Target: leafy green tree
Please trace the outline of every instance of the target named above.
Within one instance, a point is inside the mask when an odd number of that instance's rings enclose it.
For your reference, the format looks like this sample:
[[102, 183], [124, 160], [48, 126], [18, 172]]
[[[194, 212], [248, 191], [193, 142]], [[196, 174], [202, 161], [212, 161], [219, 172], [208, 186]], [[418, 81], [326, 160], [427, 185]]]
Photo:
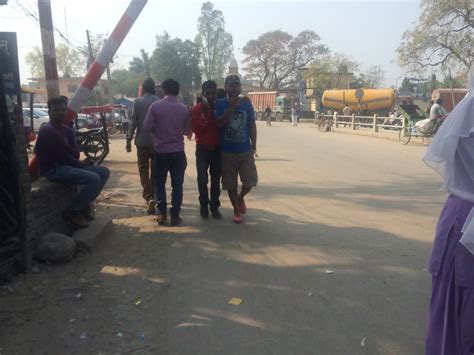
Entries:
[[111, 72], [112, 85], [112, 95], [118, 95], [116, 94], [123, 95], [129, 97], [138, 97], [138, 90], [139, 86], [145, 77], [143, 73], [137, 73], [130, 70], [121, 69], [117, 70]]
[[[84, 60], [79, 51], [65, 43], [59, 43], [56, 47], [56, 57], [58, 73], [60, 77], [81, 75], [84, 71]], [[36, 45], [33, 49], [26, 54], [25, 59], [32, 75], [37, 78], [44, 77], [44, 63], [42, 50]]]
[[324, 54], [328, 52], [326, 46], [319, 44], [320, 38], [315, 32], [307, 30], [301, 32], [295, 37], [288, 33], [280, 30], [268, 32], [261, 35], [256, 39], [249, 40], [242, 50], [246, 57], [243, 62], [246, 64], [245, 69], [250, 79], [257, 80], [262, 88], [267, 88], [277, 90], [286, 85], [293, 83], [297, 80], [298, 71]]
[[369, 88], [372, 89], [381, 87], [383, 83], [384, 78], [384, 74], [383, 69], [379, 66], [373, 66], [369, 68], [368, 67], [367, 71], [363, 72], [359, 75], [359, 81], [362, 85], [361, 87]]
[[202, 4], [200, 17], [198, 19], [198, 34], [195, 41], [200, 51], [201, 66], [203, 74], [206, 79], [219, 80], [224, 77], [227, 66], [233, 55], [233, 39], [231, 34], [225, 31], [225, 20], [222, 12], [214, 8], [214, 4], [210, 2], [206, 2]]
[[141, 49], [140, 52], [140, 57], [133, 57], [132, 61], [129, 62], [129, 70], [132, 72], [140, 74], [144, 74], [146, 77], [150, 77], [150, 58], [148, 53], [143, 49]]
[[359, 68], [359, 64], [345, 56], [337, 53], [325, 55], [308, 65], [307, 69], [303, 71], [303, 77], [306, 81], [306, 84], [309, 89], [307, 91], [307, 95], [320, 99], [324, 91], [328, 89], [339, 88], [341, 89], [346, 88], [354, 84], [355, 77], [354, 74]]
[[413, 87], [412, 86], [409, 78], [408, 77], [404, 77], [404, 78], [401, 85], [399, 89], [400, 92], [411, 92], [413, 91]]
[[473, 48], [474, 38], [474, 11], [473, 0], [422, 0], [421, 5], [422, 12], [414, 29], [406, 31], [403, 36], [403, 41], [398, 50], [400, 64], [413, 70], [420, 71], [430, 67], [451, 66], [457, 70], [468, 70], [474, 62], [474, 52]]
[[199, 66], [200, 60], [200, 52], [198, 46], [193, 42], [189, 40], [184, 41], [178, 38], [170, 38], [169, 34], [165, 32], [162, 36], [157, 36], [156, 47], [151, 59], [150, 70], [152, 76], [156, 81], [172, 78], [176, 80], [180, 83], [181, 91], [185, 102], [189, 104], [193, 103], [194, 94], [201, 84], [202, 77]]

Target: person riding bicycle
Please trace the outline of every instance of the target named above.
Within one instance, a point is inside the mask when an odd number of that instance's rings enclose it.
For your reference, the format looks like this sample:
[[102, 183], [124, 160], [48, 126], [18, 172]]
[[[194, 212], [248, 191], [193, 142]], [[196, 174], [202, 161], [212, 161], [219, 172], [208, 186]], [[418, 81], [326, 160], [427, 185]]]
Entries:
[[266, 122], [267, 126], [271, 126], [271, 113], [272, 111], [269, 105], [267, 103], [267, 105], [264, 112], [265, 114]]
[[430, 120], [434, 122], [434, 123], [438, 123], [438, 121], [441, 121], [445, 119], [448, 114], [446, 110], [442, 107], [443, 101], [441, 98], [438, 98], [432, 106], [431, 105], [430, 112]]
[[448, 114], [446, 110], [442, 106], [443, 100], [439, 97], [431, 107], [429, 118], [419, 121], [415, 125], [416, 129], [421, 133], [425, 135], [434, 135], [437, 131]]

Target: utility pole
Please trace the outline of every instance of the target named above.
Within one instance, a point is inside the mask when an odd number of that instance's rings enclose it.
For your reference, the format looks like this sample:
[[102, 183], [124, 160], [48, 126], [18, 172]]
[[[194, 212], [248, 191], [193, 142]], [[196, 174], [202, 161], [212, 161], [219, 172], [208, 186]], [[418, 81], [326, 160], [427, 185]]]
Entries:
[[91, 42], [90, 37], [90, 33], [87, 29], [86, 31], [87, 40], [88, 46], [88, 55], [87, 66], [87, 70], [89, 70], [89, 69], [92, 64], [94, 60], [94, 56], [93, 54]]
[[57, 66], [54, 36], [54, 30], [52, 20], [52, 13], [50, 0], [38, 0], [38, 5], [39, 19], [41, 31], [42, 46], [44, 63], [46, 86], [48, 98], [49, 99], [60, 96], [59, 88]]
[[64, 6], [64, 18], [65, 24], [66, 36], [67, 44], [70, 45], [68, 31], [67, 22], [68, 24], [66, 10], [66, 6]]

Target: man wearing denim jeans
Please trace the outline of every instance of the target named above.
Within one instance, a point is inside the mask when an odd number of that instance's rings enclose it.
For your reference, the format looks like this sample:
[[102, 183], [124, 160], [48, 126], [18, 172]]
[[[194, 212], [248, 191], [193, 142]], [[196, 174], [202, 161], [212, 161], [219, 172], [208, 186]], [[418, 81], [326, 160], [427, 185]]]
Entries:
[[144, 129], [152, 133], [154, 142], [154, 159], [155, 199], [158, 210], [157, 223], [165, 226], [167, 219], [166, 178], [169, 172], [171, 178], [172, 194], [170, 214], [171, 216], [171, 226], [178, 226], [182, 221], [179, 215], [180, 213], [183, 196], [183, 187], [185, 170], [187, 165], [186, 156], [184, 150], [184, 136], [187, 136], [191, 130], [190, 113], [187, 107], [177, 99], [180, 90], [179, 83], [172, 79], [167, 79], [162, 84], [162, 88], [166, 96], [162, 100], [154, 102], [149, 109], [143, 125]]
[[75, 228], [86, 228], [88, 225], [85, 219], [91, 220], [94, 218], [91, 212], [90, 207], [91, 203], [98, 197], [110, 175], [109, 170], [105, 167], [99, 166], [95, 166], [89, 161], [79, 161], [80, 154], [75, 139], [73, 130], [64, 124], [67, 110], [65, 101], [61, 98], [54, 98], [48, 101], [48, 109], [50, 122], [42, 125], [38, 133], [37, 142], [35, 148], [35, 152], [37, 157], [40, 173], [52, 182], [57, 182], [67, 184], [76, 184], [81, 185], [80, 191], [74, 199], [68, 211], [65, 215]]
[[146, 202], [148, 214], [153, 214], [155, 210], [153, 171], [152, 165], [153, 157], [153, 138], [151, 134], [143, 129], [143, 123], [146, 117], [148, 110], [152, 103], [160, 99], [156, 94], [155, 83], [151, 78], [146, 78], [142, 84], [142, 88], [144, 92], [143, 96], [134, 100], [130, 127], [127, 138], [126, 148], [127, 152], [131, 152], [131, 142], [134, 137], [136, 130], [135, 142], [137, 153], [137, 159], [140, 181], [143, 188], [142, 196]]
[[[197, 178], [199, 194], [200, 210], [200, 214], [203, 219], [209, 219], [209, 207], [212, 215], [215, 219], [221, 219], [222, 216], [218, 210], [220, 203], [219, 199], [220, 193], [221, 161], [220, 138], [220, 130], [214, 119], [214, 105], [216, 100], [217, 90], [217, 84], [213, 81], [209, 80], [202, 84], [202, 91], [203, 99], [192, 108], [192, 126], [196, 139], [196, 158]], [[209, 197], [208, 184], [210, 174], [210, 199]]]

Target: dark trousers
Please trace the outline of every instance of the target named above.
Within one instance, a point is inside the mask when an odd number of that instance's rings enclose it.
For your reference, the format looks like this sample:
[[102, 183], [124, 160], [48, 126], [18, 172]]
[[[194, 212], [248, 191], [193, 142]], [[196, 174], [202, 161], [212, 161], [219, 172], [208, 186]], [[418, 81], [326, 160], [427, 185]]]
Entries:
[[184, 151], [180, 152], [168, 153], [160, 153], [154, 152], [154, 157], [153, 164], [154, 168], [155, 196], [155, 200], [160, 213], [166, 213], [167, 206], [166, 191], [166, 183], [168, 172], [170, 173], [172, 190], [171, 199], [172, 208], [170, 210], [171, 216], [179, 216], [183, 197], [183, 190], [184, 176], [187, 164], [186, 156]]
[[[221, 161], [221, 152], [219, 147], [201, 147], [197, 144], [196, 151], [196, 158], [197, 178], [199, 194], [199, 200], [201, 207], [205, 207], [209, 206], [212, 212], [217, 211], [220, 205], [219, 197], [220, 195]], [[210, 200], [209, 197], [208, 184], [209, 176], [210, 175], [211, 184], [210, 189]]]
[[123, 133], [128, 134], [128, 130], [129, 124], [128, 122], [122, 122], [121, 128], [122, 132]]
[[153, 169], [153, 147], [137, 146], [137, 160], [140, 179], [141, 184], [143, 188], [143, 192], [142, 197], [147, 201], [154, 199]]

